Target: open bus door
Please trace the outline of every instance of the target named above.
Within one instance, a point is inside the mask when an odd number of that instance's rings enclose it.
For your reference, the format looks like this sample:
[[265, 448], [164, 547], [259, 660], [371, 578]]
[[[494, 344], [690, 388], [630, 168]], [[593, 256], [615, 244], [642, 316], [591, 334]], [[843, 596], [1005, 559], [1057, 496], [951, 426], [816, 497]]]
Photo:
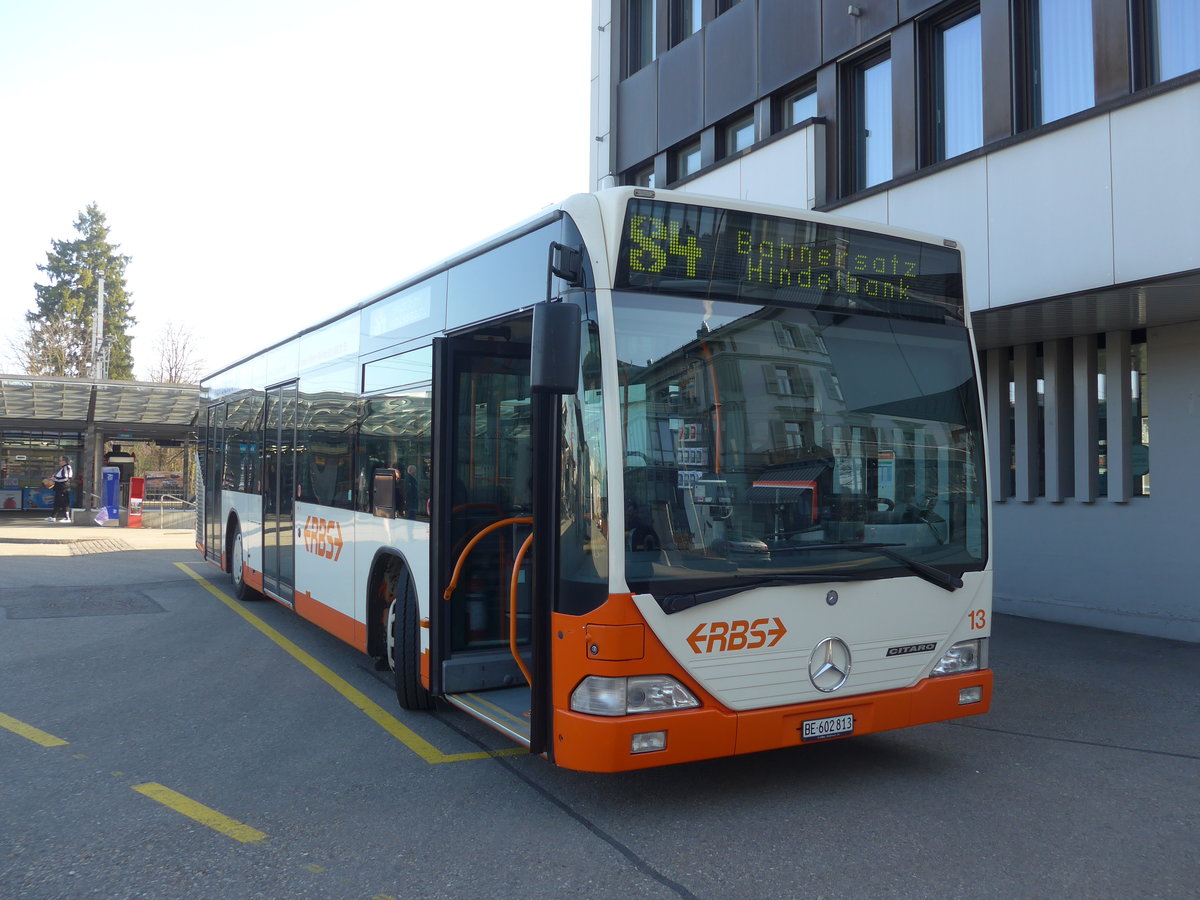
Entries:
[[223, 565], [223, 523], [221, 519], [221, 494], [225, 445], [226, 403], [220, 403], [209, 407], [206, 412], [204, 451], [203, 486], [204, 553], [206, 558]]
[[298, 384], [293, 382], [269, 388], [266, 392], [266, 409], [264, 417], [262, 514], [263, 586], [267, 593], [291, 606], [294, 602], [295, 544], [295, 526], [294, 511], [296, 482]]
[[[561, 392], [548, 391], [539, 352], [535, 352], [531, 379], [531, 343], [491, 341], [468, 336], [435, 340], [433, 358], [435, 379], [432, 590], [430, 612], [430, 691], [526, 745], [532, 753], [552, 753], [551, 730], [550, 639], [552, 595], [557, 563], [560, 423]], [[566, 337], [539, 336], [538, 314], [534, 315], [533, 346], [555, 346]], [[574, 318], [575, 332], [569, 346], [578, 348], [579, 309], [568, 305], [567, 319]], [[578, 357], [575, 353], [571, 387], [578, 382]]]

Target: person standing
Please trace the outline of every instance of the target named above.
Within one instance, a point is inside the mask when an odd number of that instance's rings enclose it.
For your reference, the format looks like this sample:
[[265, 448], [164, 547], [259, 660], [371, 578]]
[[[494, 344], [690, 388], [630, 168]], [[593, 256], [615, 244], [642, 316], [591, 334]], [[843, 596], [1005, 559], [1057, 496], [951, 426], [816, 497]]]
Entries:
[[66, 456], [60, 456], [59, 461], [59, 467], [53, 478], [54, 503], [52, 516], [47, 520], [58, 522], [72, 522], [68, 507], [71, 481], [73, 480], [73, 470]]
[[417, 469], [415, 465], [409, 465], [405, 471], [404, 478], [404, 489], [405, 503], [404, 514], [406, 518], [415, 519], [418, 515], [418, 494]]

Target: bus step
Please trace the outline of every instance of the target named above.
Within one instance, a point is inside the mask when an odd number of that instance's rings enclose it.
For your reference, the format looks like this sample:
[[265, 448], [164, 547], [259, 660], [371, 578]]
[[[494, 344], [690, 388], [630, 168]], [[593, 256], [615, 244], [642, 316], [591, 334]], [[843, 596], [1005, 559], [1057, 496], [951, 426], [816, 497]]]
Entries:
[[530, 742], [530, 705], [531, 693], [528, 686], [524, 686], [445, 695], [444, 700], [528, 748]]

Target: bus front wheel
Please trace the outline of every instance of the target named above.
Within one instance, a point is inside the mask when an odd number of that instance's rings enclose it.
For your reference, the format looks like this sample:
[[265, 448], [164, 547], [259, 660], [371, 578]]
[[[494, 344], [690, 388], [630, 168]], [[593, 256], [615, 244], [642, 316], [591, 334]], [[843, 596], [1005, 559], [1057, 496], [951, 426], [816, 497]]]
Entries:
[[230, 571], [232, 584], [235, 597], [239, 600], [245, 601], [255, 599], [260, 595], [246, 583], [244, 575], [245, 551], [240, 527], [235, 525], [231, 542], [230, 563]]
[[419, 668], [420, 651], [419, 628], [419, 614], [416, 601], [416, 593], [406, 572], [391, 570], [385, 576], [390, 599], [387, 628], [389, 657], [395, 677], [396, 694], [401, 707], [408, 710], [429, 710], [434, 708], [433, 699], [420, 681]]

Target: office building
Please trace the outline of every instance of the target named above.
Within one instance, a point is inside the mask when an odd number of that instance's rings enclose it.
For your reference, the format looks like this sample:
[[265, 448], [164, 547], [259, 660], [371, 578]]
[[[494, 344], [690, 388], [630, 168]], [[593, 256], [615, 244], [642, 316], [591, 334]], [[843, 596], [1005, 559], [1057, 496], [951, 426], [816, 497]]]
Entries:
[[998, 611], [1200, 642], [1200, 595], [1193, 572], [1200, 492], [1200, 4], [1193, 0], [680, 0], [594, 0], [592, 185], [633, 184], [773, 202], [930, 232], [955, 240], [965, 250], [966, 286], [985, 380], [994, 521], [995, 606]]

